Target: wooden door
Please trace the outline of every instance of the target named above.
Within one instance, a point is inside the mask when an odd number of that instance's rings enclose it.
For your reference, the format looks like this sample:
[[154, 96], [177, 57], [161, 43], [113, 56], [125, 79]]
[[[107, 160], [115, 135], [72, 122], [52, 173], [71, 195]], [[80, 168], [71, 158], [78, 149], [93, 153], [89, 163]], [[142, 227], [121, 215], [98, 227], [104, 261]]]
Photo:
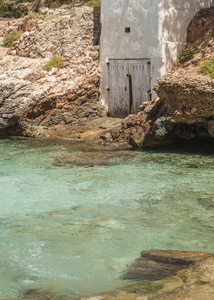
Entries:
[[125, 117], [131, 113], [137, 113], [139, 107], [142, 103], [150, 100], [151, 81], [150, 68], [150, 61], [147, 59], [125, 60], [112, 60], [114, 59], [108, 61], [108, 91], [107, 93], [108, 97], [109, 115], [113, 117]]

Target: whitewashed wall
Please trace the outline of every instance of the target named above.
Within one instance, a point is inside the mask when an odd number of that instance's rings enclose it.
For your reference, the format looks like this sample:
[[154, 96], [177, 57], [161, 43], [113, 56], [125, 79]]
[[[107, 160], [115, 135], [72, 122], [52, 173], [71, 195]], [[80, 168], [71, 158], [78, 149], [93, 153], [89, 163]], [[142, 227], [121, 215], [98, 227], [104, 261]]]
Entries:
[[[101, 37], [101, 41], [100, 64], [102, 72], [101, 94], [104, 101], [106, 97], [107, 76], [106, 59], [123, 59], [150, 58], [151, 62], [151, 75], [152, 85], [156, 83], [156, 79], [160, 76], [171, 70], [173, 66], [173, 61], [177, 58], [185, 44], [187, 26], [199, 9], [209, 7], [212, 5], [213, 0], [102, 0], [101, 13], [102, 32]], [[130, 33], [125, 33], [125, 27], [130, 27]]]

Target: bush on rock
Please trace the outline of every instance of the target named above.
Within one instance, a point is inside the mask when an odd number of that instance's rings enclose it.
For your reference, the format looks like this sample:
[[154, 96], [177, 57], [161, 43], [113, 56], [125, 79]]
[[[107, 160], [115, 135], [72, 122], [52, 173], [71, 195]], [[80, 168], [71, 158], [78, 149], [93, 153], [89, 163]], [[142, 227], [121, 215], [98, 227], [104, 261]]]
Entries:
[[64, 67], [64, 63], [62, 57], [60, 56], [54, 56], [56, 57], [52, 57], [49, 61], [44, 68], [44, 70], [49, 72], [54, 67], [58, 69], [60, 69]]
[[180, 58], [182, 62], [185, 62], [193, 58], [195, 53], [193, 50], [189, 49], [186, 49], [182, 51]]
[[202, 65], [199, 71], [199, 73], [204, 73], [202, 74], [208, 75], [212, 78], [214, 78], [214, 57], [210, 60], [206, 60]]
[[8, 48], [12, 46], [13, 42], [18, 40], [21, 36], [21, 34], [17, 33], [19, 32], [14, 31], [12, 32], [6, 37], [5, 38], [3, 41], [3, 42], [2, 46], [4, 47], [8, 47]]
[[27, 7], [25, 5], [19, 4], [17, 5], [13, 3], [7, 2], [3, 1], [5, 0], [0, 0], [0, 17], [7, 18], [19, 18], [24, 16], [27, 15], [28, 11]]

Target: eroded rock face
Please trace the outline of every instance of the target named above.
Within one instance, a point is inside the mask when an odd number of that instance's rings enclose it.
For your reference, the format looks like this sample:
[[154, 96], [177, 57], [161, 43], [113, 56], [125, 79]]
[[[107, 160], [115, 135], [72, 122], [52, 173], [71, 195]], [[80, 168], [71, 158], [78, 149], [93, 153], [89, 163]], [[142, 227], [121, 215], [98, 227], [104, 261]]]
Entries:
[[166, 108], [168, 115], [177, 116], [182, 116], [190, 120], [197, 118], [206, 118], [210, 119], [214, 117], [214, 80], [205, 75], [200, 75], [194, 72], [194, 70], [179, 70], [181, 71], [171, 73], [158, 79], [158, 85], [155, 89], [159, 97], [164, 104]]
[[[103, 107], [99, 100], [99, 81], [100, 79], [98, 74], [92, 74], [88, 77], [84, 76], [78, 78], [74, 78], [68, 69], [59, 71], [55, 69], [48, 73], [42, 70], [44, 62], [40, 59], [32, 61], [32, 59], [20, 58], [13, 64], [9, 59], [10, 68], [12, 64], [13, 72], [11, 69], [0, 76], [0, 128], [4, 134], [19, 134], [30, 136], [42, 135], [49, 127], [57, 125], [67, 125], [80, 122], [102, 116], [103, 112]], [[25, 70], [23, 66], [27, 66]]]
[[190, 139], [196, 137], [213, 137], [211, 133], [211, 122], [214, 118], [214, 80], [205, 75], [200, 75], [194, 72], [194, 70], [188, 71], [181, 70], [178, 72], [174, 72], [160, 78], [158, 86], [156, 88], [157, 93], [164, 105], [166, 110], [166, 115], [169, 117], [170, 121], [173, 125], [172, 131], [167, 134], [172, 135], [178, 138], [183, 138]]

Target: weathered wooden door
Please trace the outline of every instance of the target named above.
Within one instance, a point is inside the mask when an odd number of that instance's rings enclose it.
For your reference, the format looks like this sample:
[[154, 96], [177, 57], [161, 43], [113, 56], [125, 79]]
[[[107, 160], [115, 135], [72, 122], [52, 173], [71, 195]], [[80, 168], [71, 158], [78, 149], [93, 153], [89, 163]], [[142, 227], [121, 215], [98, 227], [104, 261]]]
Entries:
[[151, 84], [151, 76], [150, 63], [149, 59], [123, 60], [116, 60], [110, 59], [107, 66], [108, 70], [108, 86], [107, 91], [108, 101], [109, 115], [113, 117], [125, 117], [131, 113], [137, 113], [139, 107], [142, 103], [150, 100]]

